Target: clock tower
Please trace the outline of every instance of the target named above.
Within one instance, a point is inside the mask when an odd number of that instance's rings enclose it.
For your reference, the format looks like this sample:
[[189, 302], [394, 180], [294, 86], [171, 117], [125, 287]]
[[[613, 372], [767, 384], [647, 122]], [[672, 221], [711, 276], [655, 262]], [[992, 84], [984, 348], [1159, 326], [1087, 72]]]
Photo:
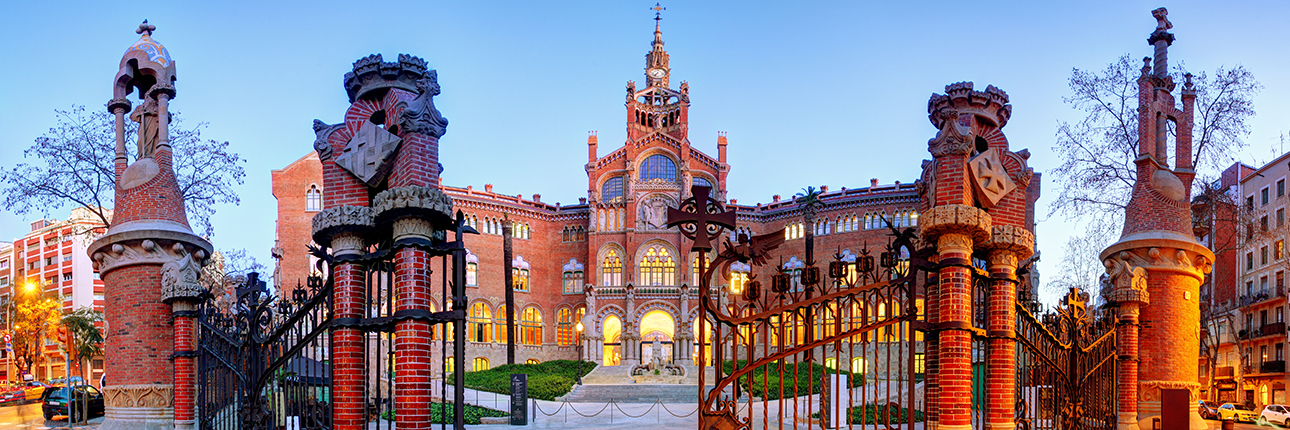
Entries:
[[[645, 75], [645, 88], [637, 90], [635, 81], [628, 81], [627, 88], [628, 133], [630, 140], [637, 142], [654, 133], [664, 134], [679, 142], [687, 142], [688, 100], [688, 83], [682, 82], [678, 91], [668, 87], [670, 78], [669, 55], [665, 49], [659, 21], [660, 17], [656, 14], [656, 26], [651, 50], [646, 54]], [[656, 11], [662, 8], [655, 7]]]

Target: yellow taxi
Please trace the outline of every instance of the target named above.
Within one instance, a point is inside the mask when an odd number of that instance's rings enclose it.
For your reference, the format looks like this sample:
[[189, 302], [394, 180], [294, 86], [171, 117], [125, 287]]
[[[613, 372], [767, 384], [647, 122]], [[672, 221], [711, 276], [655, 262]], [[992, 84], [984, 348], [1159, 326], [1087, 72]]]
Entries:
[[1254, 423], [1258, 418], [1259, 414], [1245, 407], [1247, 406], [1230, 403], [1225, 403], [1218, 408], [1218, 416], [1220, 420], [1231, 420]]

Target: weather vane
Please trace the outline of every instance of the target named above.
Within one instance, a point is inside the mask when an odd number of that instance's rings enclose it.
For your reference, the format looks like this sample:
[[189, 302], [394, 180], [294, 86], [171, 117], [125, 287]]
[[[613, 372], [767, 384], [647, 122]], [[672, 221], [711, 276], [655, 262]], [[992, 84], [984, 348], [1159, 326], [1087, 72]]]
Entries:
[[661, 18], [661, 11], [666, 10], [666, 8], [661, 6], [661, 4], [656, 2], [655, 6], [650, 8], [650, 9], [655, 11], [656, 12], [656, 16], [655, 20], [660, 22]]

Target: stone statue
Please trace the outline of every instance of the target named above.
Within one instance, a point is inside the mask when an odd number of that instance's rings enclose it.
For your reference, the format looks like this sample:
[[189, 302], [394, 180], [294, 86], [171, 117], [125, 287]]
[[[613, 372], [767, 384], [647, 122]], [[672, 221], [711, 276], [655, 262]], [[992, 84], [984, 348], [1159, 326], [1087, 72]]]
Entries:
[[659, 340], [656, 337], [652, 342], [651, 347], [652, 351], [651, 356], [651, 360], [649, 364], [649, 369], [653, 371], [662, 369], [666, 362]]
[[158, 107], [155, 99], [150, 98], [146, 98], [145, 102], [137, 107], [130, 115], [130, 119], [140, 124], [137, 131], [138, 139], [137, 147], [138, 147], [137, 159], [152, 158], [159, 141]]
[[1152, 11], [1152, 15], [1158, 22], [1156, 30], [1158, 31], [1171, 29], [1172, 25], [1170, 21], [1168, 21], [1167, 16], [1167, 8], [1162, 7]]

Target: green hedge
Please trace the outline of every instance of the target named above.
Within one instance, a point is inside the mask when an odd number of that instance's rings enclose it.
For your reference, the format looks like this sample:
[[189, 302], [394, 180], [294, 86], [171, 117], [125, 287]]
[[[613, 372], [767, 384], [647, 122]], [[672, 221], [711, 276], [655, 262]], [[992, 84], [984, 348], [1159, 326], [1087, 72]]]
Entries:
[[[468, 372], [464, 375], [465, 387], [482, 391], [510, 395], [510, 375], [518, 373], [528, 375], [528, 389], [529, 397], [544, 400], [553, 400], [568, 393], [576, 382], [578, 370], [578, 362], [573, 360], [554, 360], [537, 364], [502, 365], [488, 370], [476, 372]], [[596, 363], [584, 361], [582, 367], [584, 376], [596, 367]]]
[[[753, 370], [751, 384], [746, 376], [739, 379], [740, 390], [754, 397], [759, 397], [769, 400], [780, 399], [782, 387], [782, 396], [788, 398], [820, 393], [822, 385], [821, 375], [830, 374], [838, 374], [851, 375], [849, 384], [853, 387], [865, 385], [865, 376], [861, 374], [852, 374], [848, 371], [828, 368], [822, 365], [803, 362], [795, 363], [774, 362]], [[741, 369], [747, 366], [747, 360], [738, 360], [737, 362], [725, 361], [724, 372], [729, 375], [736, 366]], [[794, 381], [794, 372], [797, 376], [796, 385]]]
[[[467, 404], [464, 409], [464, 423], [475, 425], [481, 424], [480, 417], [504, 417], [510, 415], [504, 412]], [[451, 424], [455, 423], [454, 416], [453, 404], [449, 403], [430, 404], [430, 423], [435, 424]], [[395, 410], [387, 410], [380, 415], [384, 420], [391, 421], [395, 419]]]

